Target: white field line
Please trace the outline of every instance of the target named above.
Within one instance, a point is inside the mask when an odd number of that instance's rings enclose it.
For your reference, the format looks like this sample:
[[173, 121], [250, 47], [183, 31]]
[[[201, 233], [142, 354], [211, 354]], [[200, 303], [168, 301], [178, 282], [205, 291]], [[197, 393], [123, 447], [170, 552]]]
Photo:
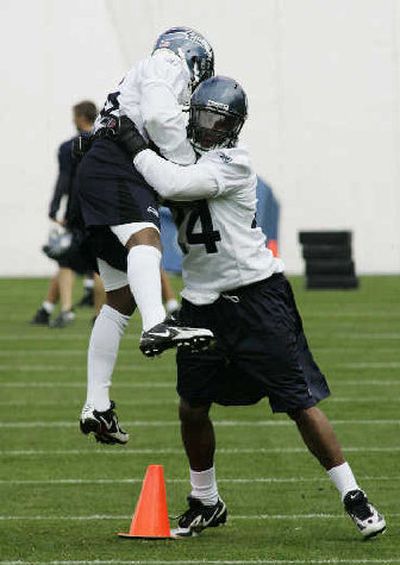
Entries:
[[[0, 387], [15, 388], [52, 388], [56, 389], [61, 388], [86, 388], [86, 382], [82, 377], [82, 382], [63, 382], [59, 381], [39, 382], [0, 382]], [[148, 388], [152, 389], [161, 388], [159, 389], [168, 388], [175, 389], [175, 381], [167, 382], [156, 382], [152, 381], [140, 382], [128, 382], [122, 383], [117, 381], [112, 387], [125, 388], [142, 388], [146, 389]], [[82, 371], [83, 376], [84, 371]]]
[[[333, 338], [349, 340], [400, 340], [400, 332], [367, 332], [359, 333], [335, 332], [331, 334]], [[54, 332], [49, 332], [46, 330], [42, 333], [39, 329], [40, 333], [28, 333], [24, 335], [20, 331], [17, 333], [9, 335], [0, 335], [0, 341], [11, 342], [15, 341], [19, 343], [22, 341], [37, 341], [41, 343], [47, 341], [53, 342], [58, 339], [59, 334]], [[62, 342], [69, 341], [84, 340], [88, 343], [90, 335], [90, 331], [87, 333], [73, 333], [75, 334], [65, 333], [62, 334]], [[124, 337], [122, 343], [126, 343], [131, 340], [140, 339], [140, 333], [127, 333]], [[328, 316], [332, 317], [332, 313]], [[377, 317], [379, 315], [373, 315]]]
[[[67, 365], [49, 365], [45, 364], [37, 365], [24, 365], [16, 363], [17, 364], [0, 364], [0, 371], [6, 372], [7, 371], [33, 373], [40, 372], [45, 373], [76, 372], [84, 374], [85, 370], [85, 364], [78, 364], [77, 366]], [[376, 369], [384, 370], [385, 369], [395, 369], [400, 368], [400, 361], [383, 362], [356, 362], [336, 364], [329, 365], [330, 370], [351, 369], [363, 370]], [[140, 365], [132, 363], [125, 365], [117, 365], [116, 372], [126, 371], [130, 372], [134, 371], [156, 373], [165, 372], [166, 370], [175, 371], [175, 366], [173, 363], [165, 365]]]
[[[121, 479], [67, 479], [33, 480], [0, 480], [0, 485], [43, 485], [47, 486], [70, 485], [95, 485], [104, 484], [108, 485], [119, 484], [141, 484], [143, 481], [143, 477], [139, 478]], [[256, 483], [265, 484], [288, 484], [330, 482], [326, 476], [312, 478], [292, 477], [283, 478], [275, 477], [231, 478], [218, 478], [218, 484], [252, 484]], [[400, 476], [362, 476], [357, 478], [361, 481], [396, 481], [400, 480]], [[188, 478], [182, 479], [165, 479], [166, 484], [174, 484], [189, 483]]]
[[355, 311], [335, 312], [323, 311], [319, 310], [318, 312], [303, 313], [302, 317], [307, 320], [315, 319], [346, 318], [386, 318], [388, 317], [393, 318], [400, 318], [400, 312], [392, 311]]
[[0, 561], [0, 565], [395, 565], [400, 563], [400, 557], [391, 557], [387, 559], [304, 559], [242, 559], [238, 560], [216, 559], [199, 560], [193, 559], [170, 559], [166, 560], [154, 559], [142, 559], [131, 561], [125, 561], [117, 559], [85, 561]]
[[[75, 406], [72, 402], [46, 401], [32, 401], [30, 402], [22, 400], [15, 401], [0, 401], [0, 406], [17, 407], [28, 407], [31, 409], [37, 407], [51, 407], [58, 408], [63, 407], [76, 408], [79, 412], [82, 408], [81, 404]], [[155, 406], [178, 405], [179, 401], [177, 397], [173, 398], [156, 399], [128, 400], [118, 400], [118, 407], [125, 406], [134, 406], [138, 407], [143, 406]], [[370, 398], [369, 401], [374, 403], [380, 399], [374, 398]], [[383, 402], [387, 402], [389, 398], [383, 397], [379, 400]], [[172, 392], [174, 392], [174, 387], [171, 385]], [[361, 401], [358, 398], [357, 401]]]
[[[96, 515], [68, 516], [28, 515], [27, 516], [5, 515], [0, 515], [0, 521], [24, 521], [28, 520], [37, 521], [89, 521], [112, 520], [130, 520], [132, 515], [122, 515], [94, 514]], [[339, 519], [343, 519], [343, 513], [337, 514], [313, 513], [315, 514], [270, 514], [248, 515], [230, 515], [230, 521], [235, 520], [246, 520], [250, 521], [263, 520], [290, 520]], [[400, 513], [390, 513], [385, 516], [393, 519], [399, 517]]]
[[[13, 400], [11, 401], [0, 401], [0, 406], [9, 407], [28, 407], [32, 408], [39, 407], [72, 407], [72, 402], [52, 401], [37, 401]], [[179, 400], [176, 396], [175, 398], [153, 399], [123, 400], [118, 400], [118, 406], [154, 406], [177, 405], [179, 404]], [[394, 402], [398, 403], [398, 399], [396, 398], [386, 396], [376, 397], [358, 397], [354, 398], [350, 397], [337, 397], [333, 396], [328, 399], [328, 403], [365, 403], [388, 402]], [[80, 404], [73, 407], [80, 409], [81, 405]]]
[[[213, 422], [216, 427], [294, 427], [295, 425], [291, 420], [270, 420], [252, 421], [230, 420], [214, 420]], [[7, 428], [17, 429], [34, 428], [74, 428], [77, 426], [76, 422], [68, 421], [36, 421], [30, 422], [0, 421], [0, 427], [4, 429]], [[354, 419], [336, 420], [334, 419], [330, 421], [334, 425], [344, 425], [348, 426], [359, 425], [400, 425], [400, 419]], [[167, 420], [151, 421], [138, 420], [134, 421], [124, 421], [125, 426], [146, 427], [170, 427], [178, 426], [180, 422], [173, 420]]]
[[336, 366], [336, 367], [354, 369], [389, 369], [400, 368], [400, 361], [386, 361], [384, 362], [358, 362], [344, 363]]
[[[87, 347], [81, 348], [41, 349], [43, 348], [30, 349], [0, 350], [0, 357], [22, 357], [31, 356], [38, 357], [42, 355], [67, 356], [80, 356], [85, 357], [87, 354]], [[348, 352], [353, 350], [358, 351], [360, 344], [356, 347], [340, 346], [332, 347], [318, 346], [314, 345], [311, 351], [321, 353]], [[374, 347], [374, 352], [389, 353], [395, 352], [398, 345], [394, 343], [392, 347]], [[119, 355], [133, 355], [133, 351], [130, 349], [120, 349]], [[399, 336], [400, 341], [400, 333]]]
[[[47, 381], [43, 382], [25, 381], [10, 381], [0, 382], [0, 387], [15, 388], [52, 388], [56, 389], [61, 388], [86, 388], [86, 383], [82, 377], [82, 382], [60, 381]], [[334, 380], [334, 387], [345, 386], [360, 386], [365, 388], [367, 386], [400, 386], [400, 379], [351, 379]], [[115, 383], [113, 383], [113, 387], [118, 388], [149, 388], [153, 389], [158, 388], [175, 388], [175, 381], [167, 382], [157, 382], [153, 381], [139, 382], [118, 382], [117, 378]], [[85, 370], [80, 369], [83, 375]], [[116, 372], [120, 369], [117, 367]], [[161, 368], [157, 370], [161, 372]], [[46, 371], [49, 370], [47, 366]]]
[[[92, 456], [97, 455], [111, 456], [138, 455], [184, 455], [183, 448], [132, 448], [120, 447], [122, 448], [86, 449], [69, 449], [58, 450], [28, 449], [0, 450], [0, 457], [37, 456], [53, 456], [68, 455], [76, 456], [88, 455]], [[217, 450], [217, 455], [221, 455], [262, 454], [285, 454], [308, 453], [307, 449], [303, 447], [267, 448], [260, 447], [258, 448], [221, 448]], [[400, 446], [376, 447], [355, 447], [349, 446], [343, 448], [346, 453], [396, 453], [400, 452]]]
[[[27, 373], [34, 372], [41, 372], [47, 374], [51, 372], [57, 373], [62, 372], [78, 372], [84, 375], [85, 373], [85, 363], [81, 363], [76, 366], [68, 365], [49, 365], [45, 364], [37, 365], [22, 365], [17, 363], [15, 364], [0, 364], [0, 371], [27, 372]], [[117, 365], [115, 369], [117, 373], [123, 371], [138, 371], [154, 373], [158, 372], [159, 373], [167, 371], [165, 370], [175, 371], [175, 365], [174, 363], [158, 365], [155, 363], [152, 367], [150, 364], [146, 365], [140, 365], [132, 363], [127, 365]]]
[[363, 340], [367, 339], [374, 340], [400, 340], [400, 333], [392, 332], [382, 332], [364, 333], [360, 333], [356, 333], [334, 334], [334, 337], [342, 337], [348, 340]]

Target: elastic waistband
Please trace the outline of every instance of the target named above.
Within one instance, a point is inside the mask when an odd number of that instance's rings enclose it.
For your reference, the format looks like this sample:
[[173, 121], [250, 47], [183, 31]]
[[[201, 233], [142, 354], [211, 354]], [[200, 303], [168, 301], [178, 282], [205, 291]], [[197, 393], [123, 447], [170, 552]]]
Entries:
[[235, 289], [231, 289], [223, 292], [221, 295], [222, 297], [226, 296], [227, 297], [235, 297], [233, 296], [239, 297], [244, 295], [248, 292], [262, 286], [272, 286], [285, 278], [283, 273], [274, 273], [274, 274], [266, 278]]

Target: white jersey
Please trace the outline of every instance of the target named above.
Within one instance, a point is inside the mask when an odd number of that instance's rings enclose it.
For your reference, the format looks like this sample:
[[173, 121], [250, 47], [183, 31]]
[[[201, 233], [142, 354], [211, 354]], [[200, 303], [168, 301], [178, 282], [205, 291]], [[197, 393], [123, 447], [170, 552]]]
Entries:
[[168, 49], [158, 49], [152, 55], [141, 61], [131, 69], [120, 83], [115, 91], [110, 93], [103, 108], [95, 122], [94, 131], [104, 127], [111, 116], [117, 117], [125, 115], [131, 119], [146, 138], [152, 140], [166, 158], [175, 162], [185, 165], [195, 163], [195, 154], [190, 143], [187, 138], [185, 117], [182, 111], [182, 105], [187, 105], [190, 97], [190, 91], [189, 87], [190, 75], [186, 62]]
[[177, 217], [180, 244], [184, 252], [183, 264], [184, 298], [197, 305], [210, 304], [226, 291], [247, 285], [264, 279], [275, 273], [283, 271], [283, 264], [266, 246], [266, 239], [261, 229], [255, 225], [256, 202], [256, 175], [251, 166], [248, 153], [243, 147], [209, 151], [204, 154], [195, 165], [183, 167], [167, 161], [150, 150], [144, 150], [135, 157], [134, 164], [147, 181], [163, 198], [178, 201], [199, 201], [192, 207], [182, 208]]

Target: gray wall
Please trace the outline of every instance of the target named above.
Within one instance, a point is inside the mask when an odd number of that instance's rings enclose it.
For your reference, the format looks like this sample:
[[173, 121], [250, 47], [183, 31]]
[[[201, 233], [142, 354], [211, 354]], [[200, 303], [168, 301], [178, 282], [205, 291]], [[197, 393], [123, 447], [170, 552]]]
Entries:
[[272, 186], [282, 205], [280, 247], [288, 272], [301, 272], [303, 267], [296, 235], [299, 229], [352, 229], [357, 270], [366, 273], [397, 273], [400, 269], [400, 103], [399, 78], [400, 4], [398, 0], [204, 0], [84, 0], [0, 0], [1, 91], [1, 170], [0, 275], [36, 275], [50, 273], [54, 266], [38, 251], [48, 232], [47, 207], [56, 173], [56, 149], [58, 144], [73, 133], [70, 107], [82, 98], [92, 98], [100, 104], [130, 66], [150, 51], [156, 35], [171, 25], [190, 25], [204, 33], [215, 47], [217, 73], [233, 76], [242, 83], [249, 95], [250, 115], [242, 139], [250, 148], [256, 169]]

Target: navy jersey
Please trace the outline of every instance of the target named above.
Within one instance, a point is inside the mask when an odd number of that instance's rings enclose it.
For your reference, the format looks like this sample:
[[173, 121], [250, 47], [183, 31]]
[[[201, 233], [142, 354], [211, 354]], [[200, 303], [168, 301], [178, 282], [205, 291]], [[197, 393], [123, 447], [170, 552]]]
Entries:
[[75, 137], [74, 137], [60, 144], [58, 152], [58, 161], [59, 171], [58, 176], [49, 208], [49, 217], [54, 220], [55, 220], [60, 207], [61, 201], [63, 197], [67, 197], [67, 209], [64, 219], [68, 224], [68, 218], [71, 205], [70, 198], [74, 189], [74, 184], [78, 162], [72, 153], [72, 148]]

